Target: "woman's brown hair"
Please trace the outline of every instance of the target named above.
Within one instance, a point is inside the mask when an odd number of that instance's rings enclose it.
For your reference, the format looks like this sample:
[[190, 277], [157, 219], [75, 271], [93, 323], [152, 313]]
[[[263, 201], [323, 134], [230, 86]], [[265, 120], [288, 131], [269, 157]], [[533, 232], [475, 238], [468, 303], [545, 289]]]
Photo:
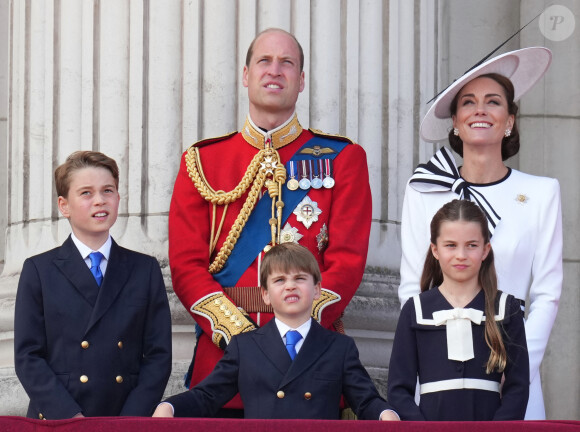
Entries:
[[[517, 154], [520, 148], [519, 133], [515, 117], [518, 111], [518, 107], [514, 100], [514, 88], [512, 82], [505, 76], [495, 73], [491, 73], [482, 75], [476, 78], [489, 78], [495, 81], [503, 87], [508, 106], [508, 113], [514, 116], [514, 121], [510, 136], [503, 138], [501, 147], [502, 159], [504, 161]], [[451, 130], [448, 137], [451, 148], [463, 158], [463, 142], [459, 136], [455, 136], [453, 130]], [[460, 92], [458, 92], [452, 101], [450, 106], [451, 116], [456, 116], [458, 99]]]

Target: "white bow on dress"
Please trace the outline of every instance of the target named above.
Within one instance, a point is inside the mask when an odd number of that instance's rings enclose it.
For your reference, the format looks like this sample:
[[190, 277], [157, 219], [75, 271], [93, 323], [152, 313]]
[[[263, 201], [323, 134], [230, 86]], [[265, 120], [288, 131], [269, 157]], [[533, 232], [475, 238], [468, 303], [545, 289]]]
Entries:
[[471, 322], [479, 325], [482, 321], [483, 315], [483, 311], [470, 308], [454, 308], [454, 309], [438, 311], [433, 313], [433, 318], [436, 326], [446, 324], [446, 330], [448, 353], [448, 359], [460, 361], [465, 361], [474, 358], [473, 342], [472, 333]]

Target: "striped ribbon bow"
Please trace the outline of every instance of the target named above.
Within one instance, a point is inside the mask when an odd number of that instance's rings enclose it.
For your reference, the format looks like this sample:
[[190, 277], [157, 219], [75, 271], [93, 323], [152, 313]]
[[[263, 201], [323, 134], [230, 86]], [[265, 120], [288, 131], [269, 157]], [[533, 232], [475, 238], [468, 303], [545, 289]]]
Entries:
[[473, 188], [470, 183], [466, 182], [461, 176], [455, 162], [450, 150], [442, 146], [427, 163], [418, 165], [413, 174], [410, 180], [410, 185], [416, 190], [420, 192], [438, 192], [451, 190], [459, 195], [459, 199], [464, 199], [472, 201], [479, 206], [486, 216], [491, 236], [501, 218], [482, 194]]

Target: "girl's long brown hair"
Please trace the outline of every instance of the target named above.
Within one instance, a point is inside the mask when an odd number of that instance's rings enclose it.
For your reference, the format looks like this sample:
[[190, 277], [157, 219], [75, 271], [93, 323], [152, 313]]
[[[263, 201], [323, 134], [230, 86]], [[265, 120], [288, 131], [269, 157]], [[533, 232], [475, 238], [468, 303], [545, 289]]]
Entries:
[[[493, 250], [491, 248], [479, 271], [478, 282], [484, 292], [485, 302], [485, 340], [491, 351], [490, 356], [487, 362], [486, 373], [490, 373], [496, 370], [501, 373], [505, 369], [507, 356], [501, 333], [495, 318], [495, 302], [497, 295], [497, 276], [495, 271]], [[451, 222], [460, 221], [479, 223], [485, 244], [489, 243], [491, 237], [488, 227], [486, 217], [476, 204], [467, 200], [453, 200], [445, 205], [436, 213], [431, 222], [430, 227], [431, 243], [435, 245], [439, 236], [440, 227], [443, 222]], [[428, 250], [420, 283], [421, 293], [435, 286], [440, 286], [443, 282], [443, 275], [439, 261], [433, 256], [430, 245]]]

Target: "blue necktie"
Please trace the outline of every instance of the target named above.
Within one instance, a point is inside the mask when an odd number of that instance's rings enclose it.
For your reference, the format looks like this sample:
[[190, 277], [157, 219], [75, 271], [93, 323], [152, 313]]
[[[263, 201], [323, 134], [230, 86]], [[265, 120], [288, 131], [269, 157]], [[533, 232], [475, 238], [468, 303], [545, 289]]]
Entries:
[[297, 353], [296, 352], [296, 344], [301, 338], [302, 340], [302, 336], [298, 331], [294, 330], [291, 330], [286, 333], [286, 348], [292, 360], [294, 360], [295, 357]]
[[91, 266], [90, 270], [94, 277], [99, 287], [101, 286], [103, 275], [100, 268], [100, 263], [103, 257], [102, 253], [98, 252], [93, 252], [88, 255], [91, 261]]

